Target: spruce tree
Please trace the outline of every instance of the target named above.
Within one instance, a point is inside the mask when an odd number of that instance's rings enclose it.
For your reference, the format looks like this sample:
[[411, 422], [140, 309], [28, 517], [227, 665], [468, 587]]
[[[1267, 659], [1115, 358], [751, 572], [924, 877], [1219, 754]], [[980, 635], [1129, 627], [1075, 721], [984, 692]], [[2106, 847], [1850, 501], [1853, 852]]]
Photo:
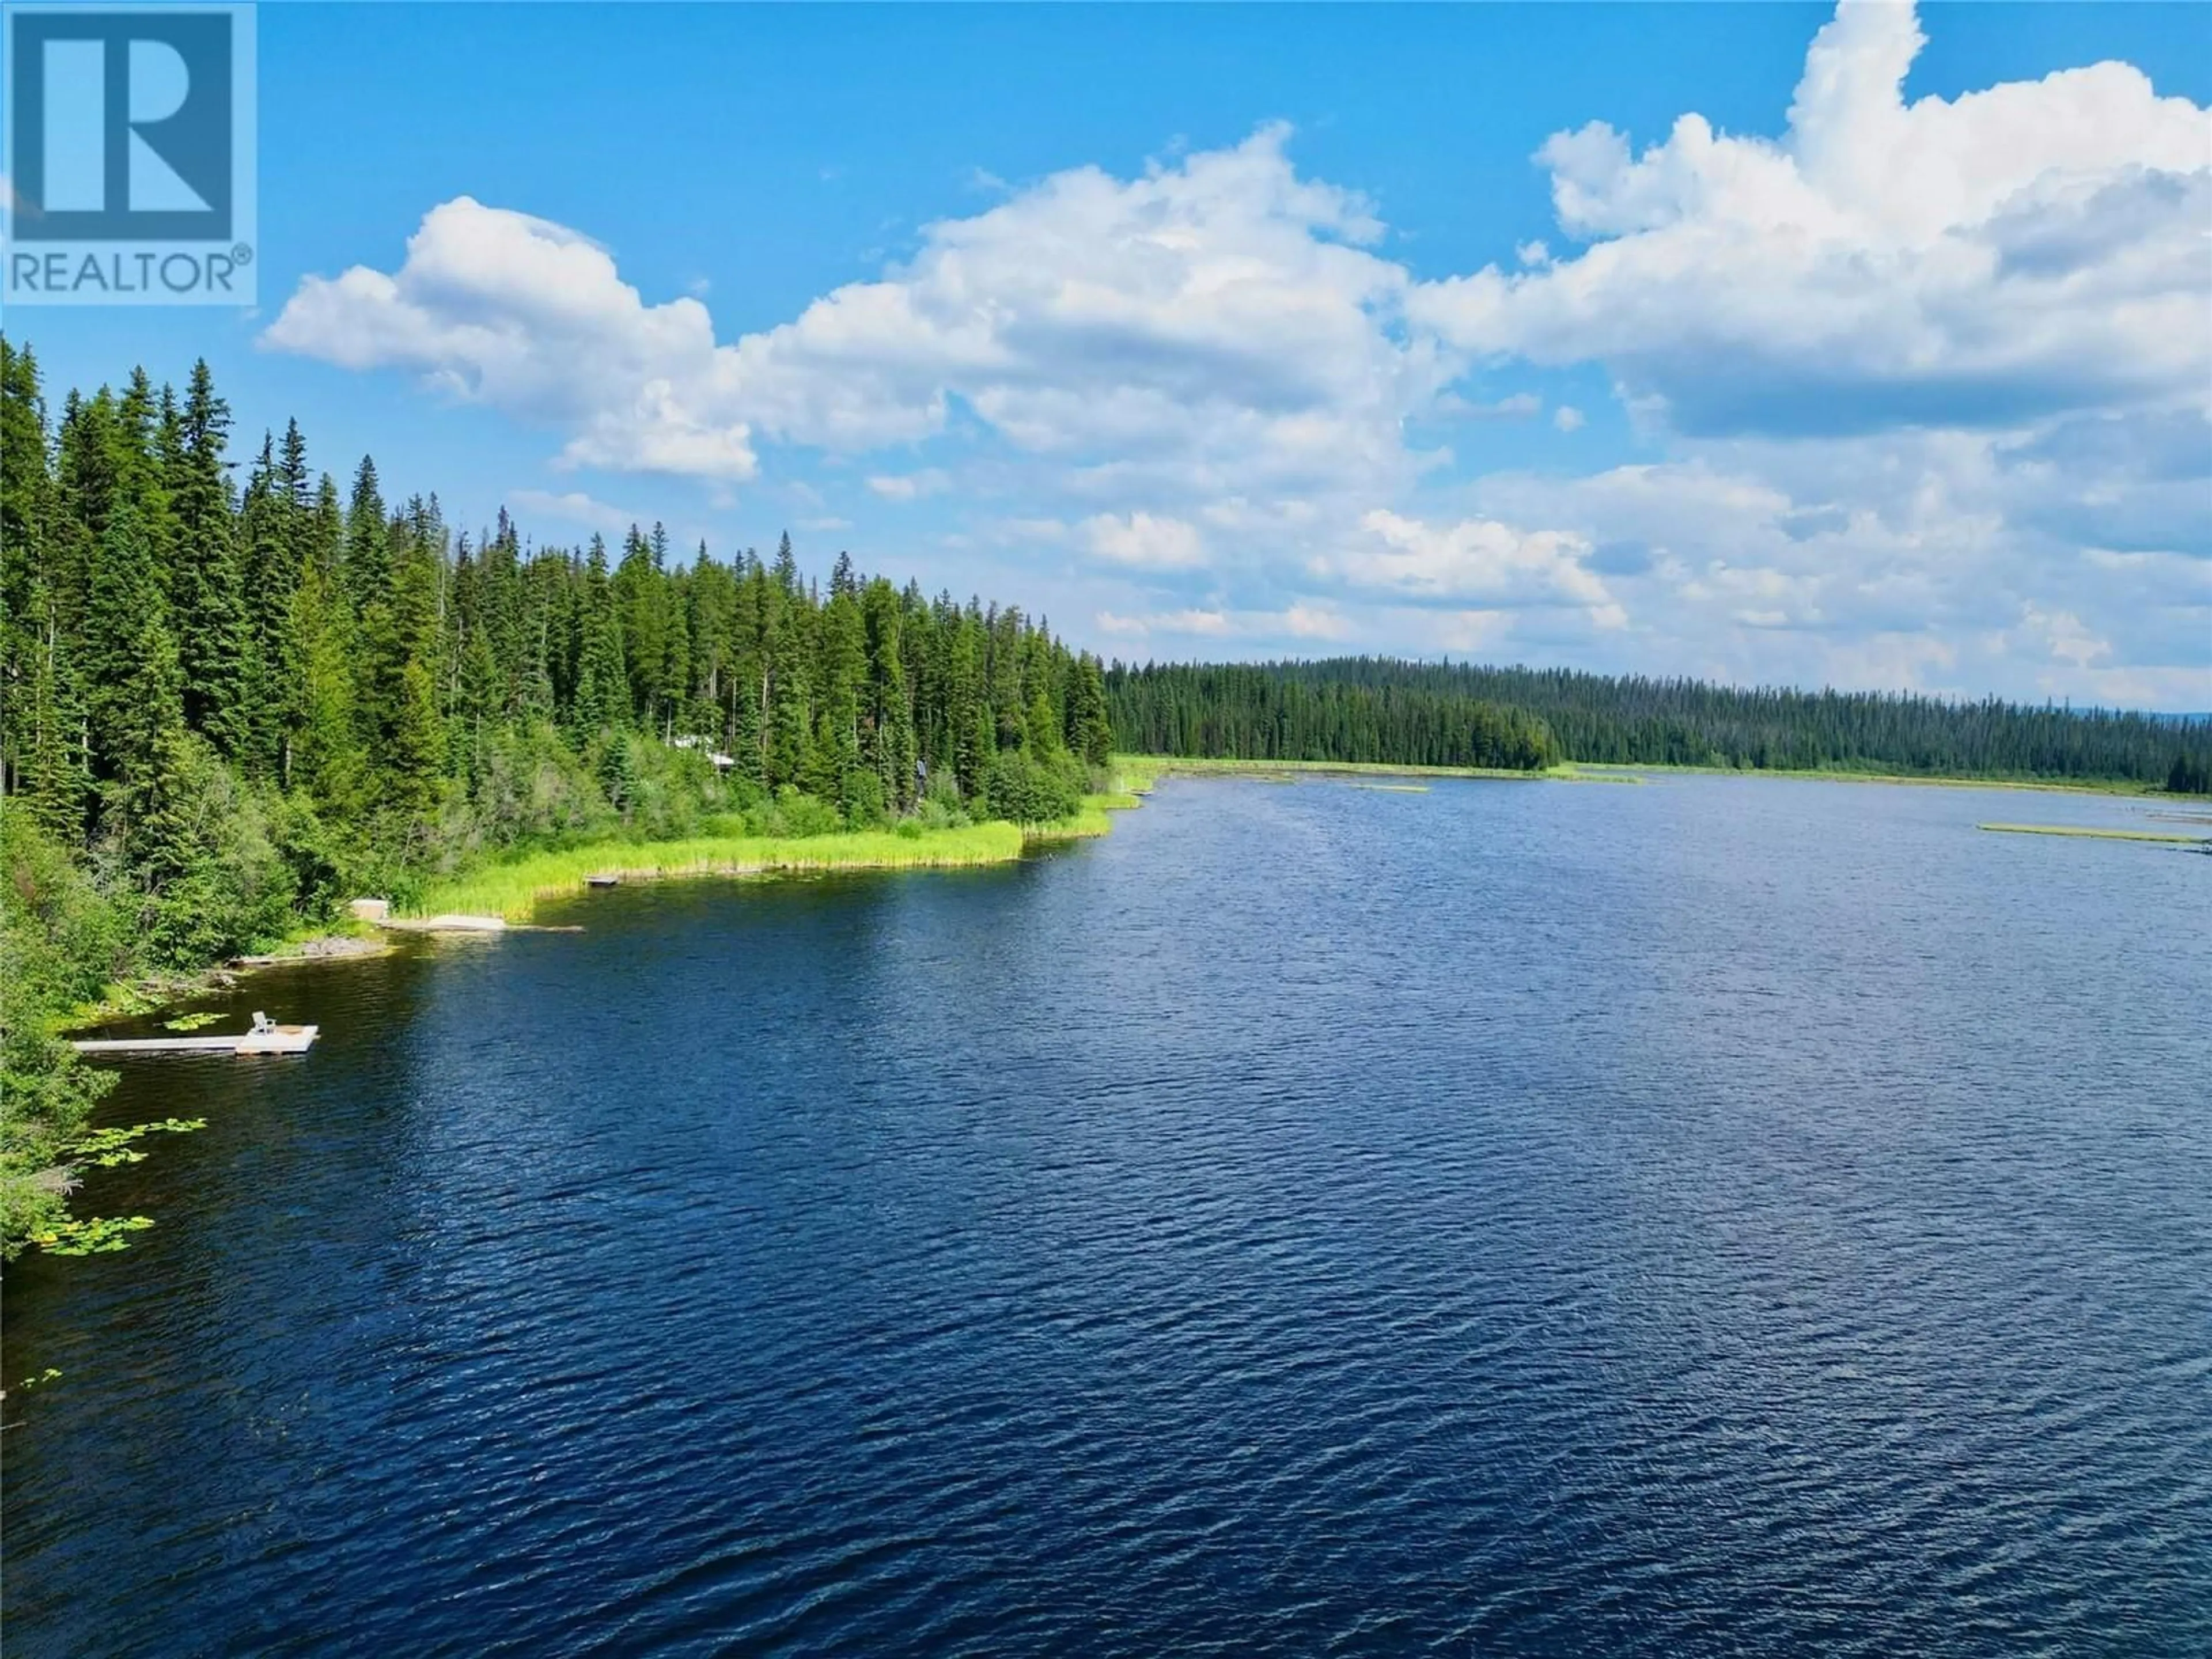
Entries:
[[956, 778], [963, 798], [975, 799], [981, 792], [985, 771], [997, 750], [994, 721], [983, 684], [983, 632], [976, 606], [972, 603], [953, 624], [948, 672], [947, 717]]
[[266, 437], [249, 477], [238, 525], [245, 605], [245, 625], [240, 692], [242, 733], [234, 753], [249, 775], [267, 780], [277, 775], [283, 738], [294, 702], [295, 685], [285, 670], [285, 634], [292, 593], [299, 576], [299, 513], [279, 477], [272, 441]]
[[848, 775], [861, 765], [860, 738], [862, 693], [867, 670], [864, 621], [854, 588], [848, 581], [841, 587], [833, 581], [833, 593], [820, 621], [819, 718], [826, 751], [819, 762], [824, 799], [842, 800]]
[[1042, 760], [1065, 751], [1060, 722], [1044, 686], [1040, 683], [1032, 693], [1025, 722], [1025, 746], [1033, 757]]
[[[802, 617], [805, 595], [785, 585], [780, 575], [770, 589], [765, 628], [769, 713], [766, 781], [771, 788], [798, 782], [807, 764], [811, 728]], [[779, 572], [786, 561], [779, 556]]]
[[580, 647], [571, 727], [580, 744], [627, 724], [629, 690], [620, 624], [609, 575], [605, 541], [593, 536], [579, 595]]
[[371, 748], [371, 761], [383, 776], [386, 800], [404, 817], [420, 817], [434, 806], [445, 766], [443, 714], [438, 690], [441, 647], [440, 611], [447, 551], [444, 528], [434, 502], [416, 498], [410, 502], [404, 532], [391, 538], [391, 591], [384, 630], [368, 647], [380, 655], [373, 666], [380, 704], [374, 720], [380, 741]]
[[1066, 700], [1066, 735], [1069, 747], [1090, 766], [1101, 769], [1109, 763], [1113, 742], [1102, 667], [1097, 658], [1086, 651], [1070, 665]]
[[181, 672], [150, 543], [137, 507], [126, 498], [112, 512], [97, 550], [86, 629], [87, 709], [93, 768], [101, 787], [105, 818], [129, 850], [154, 805], [160, 787], [161, 759], [183, 725]]
[[74, 847], [82, 839], [91, 787], [87, 755], [87, 717], [70, 654], [71, 644], [59, 626], [58, 609], [42, 580], [30, 591], [28, 613], [13, 634], [21, 660], [11, 661], [7, 694], [12, 793], [46, 833], [63, 847]]
[[363, 622], [387, 600], [390, 582], [389, 528], [379, 476], [372, 457], [364, 454], [356, 467], [346, 511], [342, 558], [344, 581], [352, 613]]
[[345, 592], [334, 571], [304, 559], [288, 606], [284, 666], [294, 689], [277, 757], [280, 782], [307, 791], [319, 805], [343, 817], [359, 811], [366, 781], [366, 757], [360, 737]]
[[867, 740], [862, 759], [879, 778], [885, 804], [894, 811], [910, 811], [915, 794], [916, 738], [902, 653], [903, 614], [899, 597], [889, 582], [879, 578], [869, 583], [862, 599], [866, 635], [867, 685], [865, 726]]
[[209, 366], [203, 358], [193, 366], [185, 398], [176, 416], [174, 449], [167, 458], [167, 489], [175, 526], [171, 593], [187, 721], [230, 756], [246, 755], [252, 744], [252, 723], [246, 706], [249, 639], [231, 487], [224, 465], [230, 419], [228, 404], [216, 394]]
[[39, 744], [51, 744], [54, 701], [61, 694], [53, 664], [60, 620], [47, 557], [54, 489], [45, 412], [34, 359], [0, 337], [0, 799], [27, 787], [24, 775]]
[[658, 729], [658, 708], [665, 644], [661, 574], [656, 567], [654, 547], [635, 524], [625, 536], [623, 552], [612, 580], [614, 599], [620, 623], [625, 660], [626, 702], [629, 710], [650, 729]]

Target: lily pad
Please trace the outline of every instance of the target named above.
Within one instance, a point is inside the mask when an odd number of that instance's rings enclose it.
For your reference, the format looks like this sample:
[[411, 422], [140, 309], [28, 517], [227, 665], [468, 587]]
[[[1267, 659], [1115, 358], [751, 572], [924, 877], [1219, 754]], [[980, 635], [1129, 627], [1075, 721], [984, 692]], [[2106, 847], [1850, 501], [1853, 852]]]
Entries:
[[135, 1216], [64, 1220], [45, 1231], [32, 1236], [31, 1241], [50, 1254], [63, 1256], [79, 1256], [120, 1251], [128, 1248], [127, 1234], [152, 1227], [155, 1224], [150, 1217]]

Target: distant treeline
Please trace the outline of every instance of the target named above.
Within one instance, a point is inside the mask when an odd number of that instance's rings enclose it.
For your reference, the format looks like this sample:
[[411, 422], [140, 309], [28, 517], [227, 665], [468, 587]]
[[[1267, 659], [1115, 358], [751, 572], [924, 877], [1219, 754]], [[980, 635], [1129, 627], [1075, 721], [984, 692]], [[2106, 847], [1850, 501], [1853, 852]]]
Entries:
[[1559, 761], [1800, 770], [1861, 770], [1915, 775], [2138, 783], [2188, 793], [2212, 793], [2212, 726], [2134, 713], [1949, 701], [1911, 695], [1735, 689], [1695, 681], [1360, 658], [1252, 665], [1113, 665], [1104, 680], [1117, 747], [1136, 752], [1185, 756], [1535, 769]]
[[1316, 672], [1334, 667], [1412, 668], [1413, 665], [1347, 662], [1250, 665], [1115, 665], [1105, 674], [1106, 694], [1117, 747], [1127, 752], [1197, 757], [1357, 762], [1539, 770], [1565, 757], [1553, 732], [1542, 717], [1461, 688], [1407, 688], [1382, 677], [1371, 680]]

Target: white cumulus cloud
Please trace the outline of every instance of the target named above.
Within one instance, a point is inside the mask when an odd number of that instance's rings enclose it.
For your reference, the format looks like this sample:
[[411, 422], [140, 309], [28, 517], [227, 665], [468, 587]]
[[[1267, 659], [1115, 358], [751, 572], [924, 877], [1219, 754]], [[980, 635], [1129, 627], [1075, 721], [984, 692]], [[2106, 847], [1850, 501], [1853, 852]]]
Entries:
[[1901, 426], [2008, 426], [2075, 409], [2203, 398], [2212, 377], [2212, 125], [2185, 98], [2161, 98], [2136, 68], [2110, 62], [1948, 100], [1904, 100], [1903, 78], [1923, 41], [1912, 7], [1881, 0], [1847, 0], [1813, 42], [1782, 138], [1727, 136], [1692, 112], [1640, 155], [1602, 121], [1553, 137], [1540, 149], [1561, 228], [1588, 246], [1510, 275], [1496, 267], [1418, 290], [1412, 312], [1463, 348], [1544, 362], [1602, 362], [1630, 397], [1688, 434], [1861, 432]]
[[441, 390], [562, 429], [565, 463], [749, 479], [761, 438], [845, 452], [913, 443], [945, 430], [956, 400], [1015, 453], [1051, 461], [1073, 485], [1113, 494], [1139, 478], [1154, 494], [1395, 485], [1410, 474], [1399, 427], [1452, 373], [1436, 348], [1393, 331], [1407, 273], [1370, 249], [1382, 228], [1358, 193], [1298, 177], [1285, 151], [1288, 129], [1269, 125], [1235, 149], [1196, 154], [1125, 180], [1089, 167], [1054, 175], [983, 213], [927, 226], [918, 253], [878, 280], [837, 288], [783, 325], [718, 344], [706, 307], [690, 297], [651, 305], [622, 279], [608, 251], [568, 227], [462, 197], [430, 210], [391, 274], [364, 266], [302, 282], [264, 342], [355, 368], [410, 368]]
[[1603, 626], [1620, 626], [1626, 618], [1602, 579], [1587, 564], [1591, 545], [1578, 534], [1553, 531], [1526, 532], [1502, 521], [1476, 518], [1439, 526], [1380, 508], [1364, 515], [1358, 538], [1311, 562], [1315, 575], [1337, 578], [1351, 586], [1406, 597], [1493, 606], [1554, 605], [1582, 608]]
[[632, 526], [652, 521], [649, 515], [641, 515], [599, 500], [582, 491], [550, 492], [531, 488], [518, 488], [508, 492], [508, 501], [519, 513], [533, 517], [548, 517], [589, 528], [611, 537], [622, 535]]
[[942, 469], [927, 468], [911, 474], [871, 476], [866, 483], [871, 492], [884, 500], [904, 502], [941, 493], [951, 487], [951, 479]]
[[1123, 639], [1142, 639], [1156, 634], [1175, 636], [1216, 639], [1231, 633], [1232, 625], [1230, 617], [1220, 610], [1187, 609], [1176, 611], [1144, 614], [1120, 614], [1110, 611], [1099, 611], [1094, 619], [1100, 632]]
[[1206, 545], [1197, 528], [1187, 521], [1139, 511], [1125, 515], [1099, 514], [1088, 519], [1079, 527], [1086, 546], [1094, 556], [1112, 564], [1143, 569], [1167, 571], [1195, 569], [1206, 564]]
[[358, 369], [392, 367], [417, 371], [436, 389], [563, 432], [562, 464], [745, 481], [757, 471], [750, 429], [732, 396], [733, 357], [715, 345], [708, 310], [694, 298], [650, 306], [620, 276], [612, 256], [582, 234], [550, 222], [460, 197], [431, 210], [408, 243], [406, 258], [394, 274], [356, 265], [333, 279], [308, 276], [263, 337], [265, 344]]
[[[1601, 667], [2212, 706], [2212, 117], [2121, 63], [2094, 64], [1945, 98], [1904, 96], [1923, 32], [1911, 6], [1847, 1], [1811, 40], [1786, 120], [1774, 135], [1724, 133], [1692, 112], [1641, 148], [1602, 120], [1528, 142], [1549, 179], [1558, 230], [1469, 275], [1417, 281], [1367, 198], [1297, 169], [1282, 126], [1120, 175], [1091, 166], [990, 190], [981, 210], [925, 225], [909, 258], [822, 295], [778, 326], [721, 341], [699, 295], [647, 299], [582, 231], [462, 196], [430, 209], [396, 264], [304, 280], [263, 341], [353, 369], [392, 369], [550, 431], [555, 466], [672, 474], [824, 507], [786, 463], [806, 451], [854, 466], [870, 510], [936, 496], [946, 546], [1022, 571], [1054, 615], [1091, 617], [1099, 635], [1255, 652], [1320, 648], [1481, 650]], [[1485, 465], [1546, 416], [1592, 470], [1540, 475]], [[1607, 380], [1630, 415], [1638, 448], [1584, 415]], [[545, 494], [544, 511], [585, 523], [588, 496]]]

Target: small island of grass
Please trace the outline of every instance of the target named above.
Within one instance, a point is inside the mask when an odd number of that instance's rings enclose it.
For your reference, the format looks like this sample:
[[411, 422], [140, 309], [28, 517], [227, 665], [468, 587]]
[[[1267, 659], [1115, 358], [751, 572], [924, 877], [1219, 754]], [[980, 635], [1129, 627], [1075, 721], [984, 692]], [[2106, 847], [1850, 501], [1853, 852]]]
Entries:
[[1983, 823], [1976, 827], [1991, 832], [2195, 846], [2212, 846], [2212, 836], [2112, 827], [2003, 823]]

